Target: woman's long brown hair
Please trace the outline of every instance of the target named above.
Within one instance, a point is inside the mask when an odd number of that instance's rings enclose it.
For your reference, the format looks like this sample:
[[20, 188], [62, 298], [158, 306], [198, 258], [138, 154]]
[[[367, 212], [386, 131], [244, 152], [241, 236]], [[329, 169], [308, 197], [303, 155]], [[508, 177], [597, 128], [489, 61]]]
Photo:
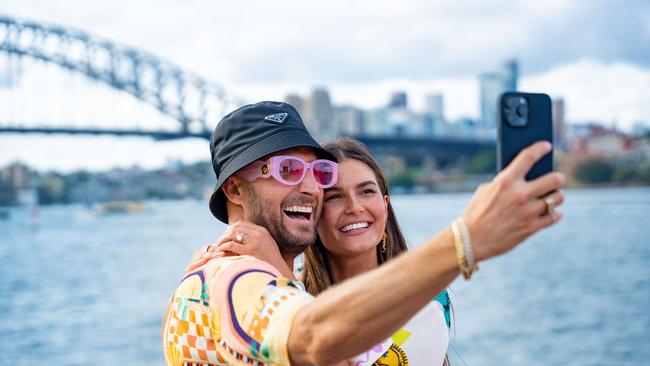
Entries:
[[[320, 238], [317, 237], [316, 242], [305, 251], [304, 258], [302, 280], [308, 292], [315, 296], [332, 285], [332, 277], [328, 267], [327, 252]], [[386, 178], [381, 168], [371, 155], [364, 144], [356, 140], [343, 137], [322, 145], [340, 161], [348, 159], [355, 159], [367, 165], [374, 173], [382, 195], [389, 196]], [[405, 239], [398, 224], [390, 199], [387, 207], [386, 236], [386, 249], [384, 253], [379, 242], [376, 248], [377, 258], [380, 265], [406, 251], [407, 247]]]

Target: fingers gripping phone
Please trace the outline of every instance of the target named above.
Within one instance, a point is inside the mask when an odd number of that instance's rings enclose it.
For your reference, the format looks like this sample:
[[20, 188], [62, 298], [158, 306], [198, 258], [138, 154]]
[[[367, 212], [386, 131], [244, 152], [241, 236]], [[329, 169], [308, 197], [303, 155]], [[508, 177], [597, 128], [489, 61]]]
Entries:
[[[550, 96], [544, 94], [513, 92], [505, 92], [499, 99], [498, 109], [499, 113], [498, 122], [497, 159], [499, 171], [504, 169], [517, 155], [524, 148], [538, 141], [544, 140], [553, 143], [552, 118], [552, 108]], [[553, 153], [552, 151], [534, 165], [526, 176], [526, 180], [532, 180], [553, 170]]]

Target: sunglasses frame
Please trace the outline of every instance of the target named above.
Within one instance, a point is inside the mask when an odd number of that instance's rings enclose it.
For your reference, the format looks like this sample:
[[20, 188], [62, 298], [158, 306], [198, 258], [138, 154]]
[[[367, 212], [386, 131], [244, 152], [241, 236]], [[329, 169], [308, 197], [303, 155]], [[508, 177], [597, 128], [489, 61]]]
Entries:
[[[307, 162], [300, 158], [295, 156], [285, 155], [273, 156], [265, 161], [255, 161], [239, 171], [237, 174], [251, 183], [258, 178], [267, 178], [272, 177], [277, 181], [285, 185], [291, 186], [300, 184], [306, 176], [308, 169], [311, 173], [318, 186], [324, 189], [329, 188], [336, 184], [338, 177], [338, 164], [333, 161], [325, 159], [319, 159]], [[302, 176], [294, 182], [282, 178], [280, 174], [280, 167], [282, 162], [290, 159], [300, 161], [303, 165]], [[325, 163], [332, 167], [332, 181], [325, 185], [319, 182], [314, 173], [314, 166], [320, 163]]]

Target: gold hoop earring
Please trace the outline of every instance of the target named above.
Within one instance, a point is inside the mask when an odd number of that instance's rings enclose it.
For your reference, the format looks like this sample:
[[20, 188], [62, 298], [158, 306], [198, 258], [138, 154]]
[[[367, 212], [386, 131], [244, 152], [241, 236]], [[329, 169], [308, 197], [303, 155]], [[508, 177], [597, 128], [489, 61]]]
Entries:
[[386, 232], [384, 232], [382, 237], [381, 244], [381, 251], [382, 253], [386, 253], [387, 249], [386, 240], [387, 242], [387, 237]]

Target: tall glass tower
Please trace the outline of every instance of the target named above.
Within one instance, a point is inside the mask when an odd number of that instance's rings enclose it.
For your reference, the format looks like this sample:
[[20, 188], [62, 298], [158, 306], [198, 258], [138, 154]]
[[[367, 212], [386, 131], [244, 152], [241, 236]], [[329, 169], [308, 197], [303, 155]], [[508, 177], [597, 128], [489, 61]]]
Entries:
[[497, 119], [497, 105], [499, 96], [506, 91], [516, 91], [519, 73], [519, 68], [516, 60], [509, 60], [503, 64], [500, 72], [489, 72], [483, 73], [479, 76], [480, 92], [480, 100], [481, 120], [485, 127], [495, 128]]

